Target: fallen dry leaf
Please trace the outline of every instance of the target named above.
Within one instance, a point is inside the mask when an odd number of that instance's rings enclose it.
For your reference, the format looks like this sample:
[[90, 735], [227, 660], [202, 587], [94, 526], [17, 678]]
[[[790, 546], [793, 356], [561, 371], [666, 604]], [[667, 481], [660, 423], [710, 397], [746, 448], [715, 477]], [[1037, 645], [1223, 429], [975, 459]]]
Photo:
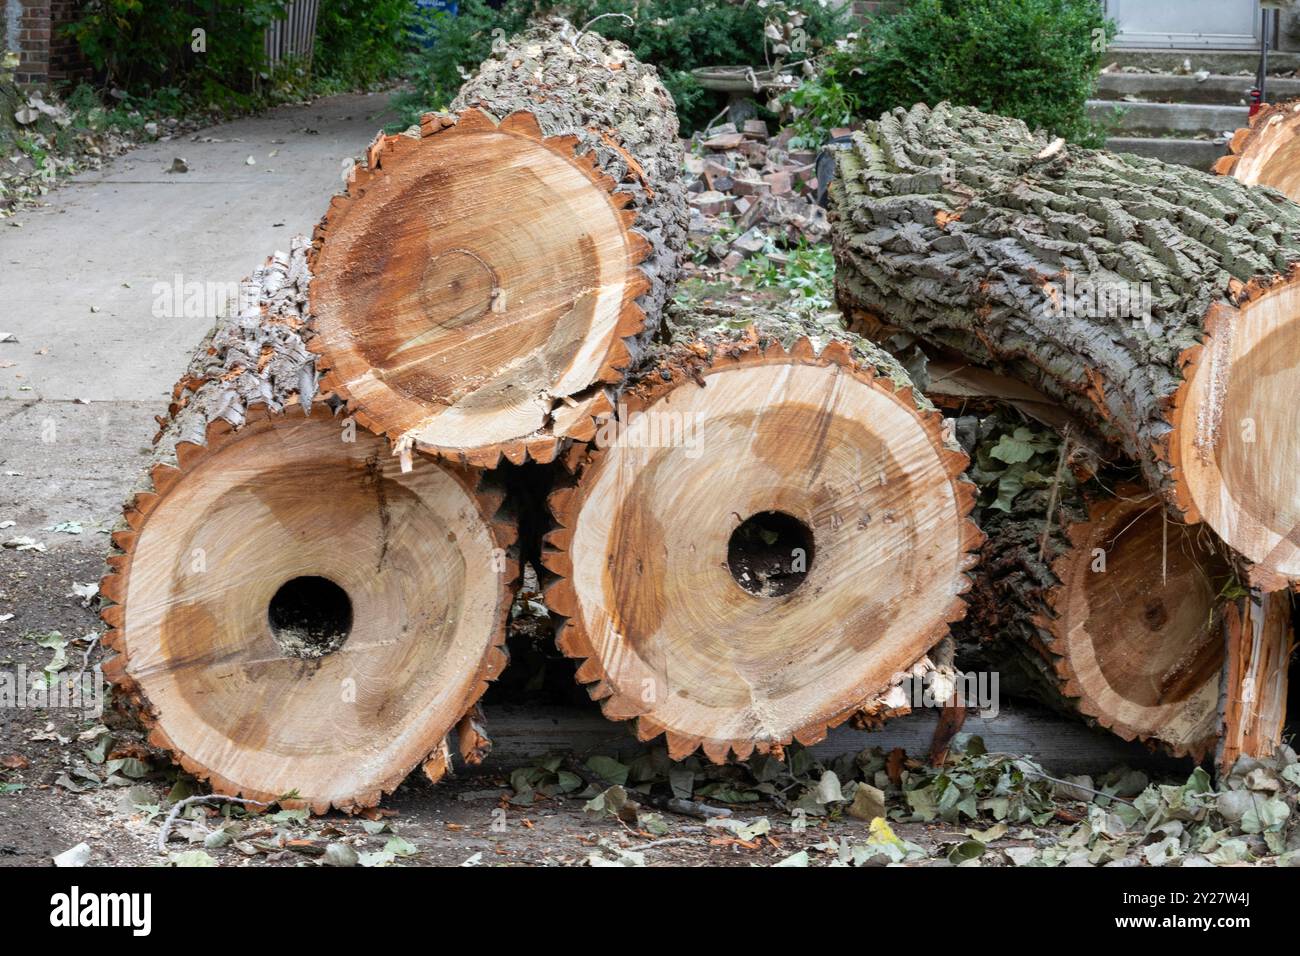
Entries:
[[944, 229], [953, 221], [957, 221], [961, 219], [961, 214], [941, 209], [935, 212], [935, 221], [939, 228]]

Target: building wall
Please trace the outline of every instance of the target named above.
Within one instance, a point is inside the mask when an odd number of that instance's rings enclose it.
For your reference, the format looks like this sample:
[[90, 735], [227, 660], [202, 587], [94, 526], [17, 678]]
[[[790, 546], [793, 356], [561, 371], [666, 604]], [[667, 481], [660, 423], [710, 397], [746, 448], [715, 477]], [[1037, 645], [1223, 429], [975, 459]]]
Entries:
[[61, 28], [77, 18], [82, 0], [0, 0], [0, 39], [4, 48], [19, 53], [20, 59], [14, 78], [21, 85], [42, 85], [77, 79], [89, 75], [89, 66], [73, 40], [61, 35]]
[[92, 72], [89, 61], [85, 58], [75, 40], [65, 35], [64, 28], [79, 18], [84, 0], [50, 0], [51, 35], [49, 53], [49, 77], [52, 82], [72, 81], [90, 77]]

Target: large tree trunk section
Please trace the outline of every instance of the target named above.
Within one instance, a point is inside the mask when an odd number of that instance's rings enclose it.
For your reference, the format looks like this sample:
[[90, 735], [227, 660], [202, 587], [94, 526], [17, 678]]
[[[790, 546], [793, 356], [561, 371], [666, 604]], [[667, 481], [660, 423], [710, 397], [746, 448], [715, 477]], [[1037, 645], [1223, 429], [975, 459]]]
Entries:
[[1053, 657], [1063, 695], [1076, 700], [1078, 710], [1122, 737], [1158, 740], [1175, 753], [1204, 757], [1217, 735], [1217, 706], [1223, 651], [1217, 624], [1219, 591], [1231, 576], [1230, 562], [1214, 553], [1194, 528], [1172, 523], [1154, 496], [1136, 486], [1119, 489], [1119, 497], [1092, 505], [1085, 523], [1069, 527], [1070, 550], [1052, 565], [1061, 589], [1048, 593], [1054, 616], [1048, 620], [1046, 650]]
[[809, 745], [857, 712], [872, 718], [907, 709], [899, 683], [934, 668], [928, 654], [960, 616], [979, 532], [968, 518], [974, 487], [961, 477], [966, 457], [943, 439], [940, 414], [912, 389], [903, 369], [884, 352], [841, 331], [789, 321], [740, 330], [730, 317], [698, 315], [680, 321], [675, 346], [663, 348], [640, 370], [614, 425], [606, 421], [591, 448], [573, 447], [577, 483], [552, 492], [550, 503], [558, 527], [547, 535], [543, 562], [560, 577], [545, 591], [549, 607], [565, 620], [558, 641], [565, 654], [582, 661], [577, 674], [611, 720], [635, 719], [643, 741], [665, 733], [669, 754], [680, 759], [700, 748], [715, 763], [799, 741]]
[[1251, 118], [1248, 126], [1236, 130], [1229, 143], [1229, 154], [1220, 158], [1213, 167], [1216, 173], [1228, 175], [1249, 186], [1266, 186], [1276, 189], [1295, 203], [1300, 199], [1300, 100], [1285, 103], [1267, 105]]
[[1109, 486], [1109, 479], [1075, 481], [1071, 450], [1043, 453], [1060, 464], [1041, 482], [1004, 500], [1006, 511], [993, 507], [1001, 472], [981, 470], [993, 463], [988, 453], [1002, 434], [1012, 432], [1003, 416], [983, 420], [972, 473], [982, 486], [980, 524], [988, 535], [972, 588], [970, 616], [958, 626], [959, 665], [1003, 671], [1003, 690], [1026, 691], [1055, 706], [1074, 711], [1124, 738], [1159, 743], [1176, 755], [1206, 756], [1217, 737], [1220, 678], [1224, 657], [1220, 626], [1221, 592], [1232, 579], [1231, 563], [1208, 546], [1208, 532], [1171, 522], [1156, 496], [1135, 482]]
[[315, 349], [329, 371], [325, 385], [345, 396], [364, 424], [398, 444], [475, 465], [494, 467], [503, 454], [512, 462], [551, 461], [570, 432], [557, 423], [557, 412], [581, 406], [595, 387], [619, 384], [655, 330], [677, 275], [688, 222], [683, 190], [676, 178], [681, 159], [674, 105], [653, 68], [640, 64], [625, 47], [554, 20], [506, 44], [463, 88], [450, 115], [426, 115], [417, 134], [381, 137], [316, 231], [311, 298]]
[[[1300, 417], [1294, 397], [1300, 387], [1300, 282], [1292, 268], [1300, 259], [1300, 208], [1269, 191], [1250, 189], [1232, 180], [1136, 157], [1066, 147], [1030, 134], [1022, 123], [963, 108], [922, 106], [883, 115], [839, 154], [839, 176], [832, 188], [838, 295], [846, 310], [902, 329], [932, 347], [1025, 381], [1062, 404], [1141, 465], [1144, 478], [1182, 522], [1205, 522], [1252, 564], [1255, 582], [1274, 589], [1300, 576]], [[1142, 308], [1142, 288], [1149, 289], [1150, 311]], [[1110, 305], [1099, 304], [1089, 290], [1108, 296]]]
[[433, 780], [446, 772], [452, 734], [505, 663], [503, 646], [514, 568], [502, 551], [511, 543], [512, 528], [497, 518], [501, 496], [481, 489], [478, 472], [423, 460], [404, 473], [383, 440], [332, 414], [328, 404], [307, 405], [316, 378], [300, 334], [307, 282], [305, 241], [256, 275], [260, 302], [220, 327], [204, 343], [182, 382], [156, 443], [154, 463], [128, 503], [101, 588], [110, 631], [103, 642], [117, 652], [104, 671], [137, 707], [154, 743], [219, 792], [320, 811], [372, 806], [421, 763]]
[[1239, 757], [1268, 758], [1282, 742], [1289, 685], [1288, 676], [1295, 645], [1291, 596], [1283, 591], [1266, 594], [1254, 592], [1232, 600], [1225, 609], [1223, 628], [1227, 651], [1222, 709], [1223, 732], [1217, 765], [1222, 773], [1229, 773]]

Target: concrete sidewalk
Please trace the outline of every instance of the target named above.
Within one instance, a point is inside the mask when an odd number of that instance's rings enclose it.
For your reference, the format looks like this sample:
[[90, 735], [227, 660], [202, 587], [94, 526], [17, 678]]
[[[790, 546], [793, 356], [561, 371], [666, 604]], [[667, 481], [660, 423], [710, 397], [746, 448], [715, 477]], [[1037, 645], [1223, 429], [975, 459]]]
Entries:
[[[362, 153], [378, 129], [390, 119], [387, 94], [327, 97], [305, 106], [290, 106], [137, 149], [60, 187], [47, 197], [48, 205], [24, 210], [0, 227], [0, 331], [16, 334], [18, 343], [0, 343], [0, 520], [18, 522], [0, 536], [29, 535], [55, 548], [66, 536], [40, 533], [45, 526], [66, 521], [82, 521], [87, 533], [114, 521], [123, 495], [135, 480], [158, 413], [192, 351], [215, 317], [208, 311], [173, 306], [163, 318], [156, 315], [161, 286], [220, 290], [236, 283], [296, 233], [309, 233], [340, 186], [345, 161]], [[166, 173], [176, 156], [187, 160], [188, 173]]]

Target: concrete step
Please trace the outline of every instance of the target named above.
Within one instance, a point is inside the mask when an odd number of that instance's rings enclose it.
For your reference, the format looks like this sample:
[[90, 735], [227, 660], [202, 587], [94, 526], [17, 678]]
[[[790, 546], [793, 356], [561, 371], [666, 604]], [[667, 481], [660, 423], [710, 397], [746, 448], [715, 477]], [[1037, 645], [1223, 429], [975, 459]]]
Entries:
[[1130, 135], [1205, 134], [1217, 136], [1248, 124], [1248, 109], [1244, 106], [1233, 106], [1178, 103], [1134, 103], [1109, 100], [1088, 100], [1087, 107], [1090, 118], [1103, 126], [1107, 133], [1115, 135]]
[[1124, 152], [1161, 160], [1165, 162], [1184, 165], [1203, 171], [1210, 171], [1215, 161], [1226, 153], [1226, 145], [1208, 140], [1164, 137], [1111, 137], [1106, 140], [1106, 149], [1116, 152]]
[[[1259, 65], [1259, 50], [1224, 51], [1179, 49], [1120, 49], [1112, 47], [1105, 52], [1103, 63], [1138, 67], [1165, 72], [1173, 72], [1182, 68], [1185, 60], [1189, 60], [1192, 72], [1204, 69], [1214, 74], [1235, 74], [1245, 72], [1254, 77]], [[1282, 74], [1300, 71], [1300, 53], [1269, 51], [1269, 74]]]
[[[1199, 82], [1194, 76], [1159, 73], [1131, 73], [1111, 72], [1098, 75], [1094, 96], [1106, 100], [1121, 100], [1126, 96], [1134, 96], [1142, 100], [1157, 102], [1239, 106], [1248, 104], [1247, 93], [1254, 84], [1253, 76], [1214, 74]], [[1265, 94], [1268, 101], [1273, 102], [1300, 97], [1300, 79], [1273, 77], [1266, 82]]]

